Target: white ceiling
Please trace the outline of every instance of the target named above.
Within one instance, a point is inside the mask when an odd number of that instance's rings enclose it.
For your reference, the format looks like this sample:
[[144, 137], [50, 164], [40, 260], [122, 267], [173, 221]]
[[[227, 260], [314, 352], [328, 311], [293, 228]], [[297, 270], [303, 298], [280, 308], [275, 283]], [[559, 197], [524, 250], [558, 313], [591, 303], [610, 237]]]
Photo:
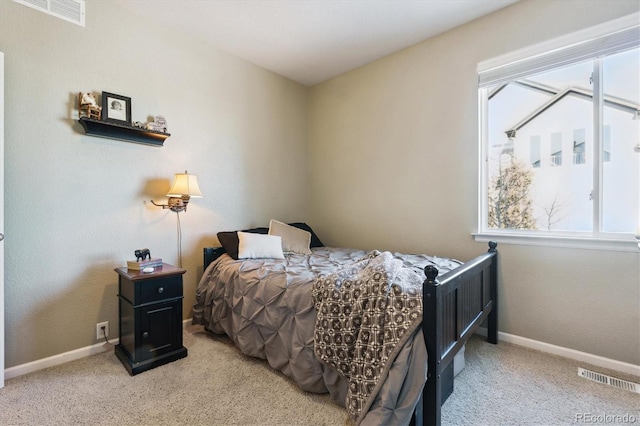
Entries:
[[305, 85], [313, 85], [370, 62], [514, 3], [519, 0], [144, 0], [117, 0], [134, 13], [141, 14], [202, 39], [213, 46]]

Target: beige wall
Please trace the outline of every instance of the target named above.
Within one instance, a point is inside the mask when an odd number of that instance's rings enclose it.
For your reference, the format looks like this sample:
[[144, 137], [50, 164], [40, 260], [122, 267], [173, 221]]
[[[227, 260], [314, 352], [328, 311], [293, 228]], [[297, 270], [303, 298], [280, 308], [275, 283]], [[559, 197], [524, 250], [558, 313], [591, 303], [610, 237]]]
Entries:
[[[177, 263], [177, 214], [151, 206], [149, 199], [163, 202], [174, 173], [187, 171], [197, 175], [204, 198], [191, 201], [188, 212], [181, 215], [183, 264], [186, 269], [184, 315], [190, 317], [196, 283], [202, 272], [201, 247], [214, 244], [216, 231], [268, 224], [270, 217], [304, 221], [308, 203], [307, 158], [307, 88], [127, 12], [111, 1], [88, 1], [86, 29], [6, 0], [0, 1], [0, 50], [5, 53], [6, 78], [5, 192], [6, 252], [5, 298], [6, 312], [6, 368], [97, 343], [94, 324], [109, 320], [112, 338], [117, 336], [117, 276], [113, 269], [125, 264], [136, 248], [149, 247], [153, 256]], [[133, 120], [146, 121], [149, 115], [165, 115], [171, 136], [161, 148], [85, 136], [79, 124], [71, 118], [77, 92], [103, 90], [132, 97]]]
[[[311, 90], [127, 12], [111, 1], [87, 2], [87, 27], [81, 28], [5, 0], [0, 0], [0, 50], [6, 54], [5, 247], [6, 364], [7, 368], [95, 343], [95, 323], [109, 320], [113, 336], [117, 336], [117, 278], [112, 269], [122, 265], [135, 248], [149, 247], [154, 255], [177, 263], [176, 214], [150, 206], [149, 199], [163, 200], [173, 174], [186, 169], [197, 175], [205, 198], [192, 201], [188, 212], [181, 215], [185, 274], [185, 317], [189, 317], [197, 280], [201, 273], [201, 247], [215, 243], [216, 231], [269, 223], [268, 219], [307, 220], [328, 244], [430, 252], [467, 259], [486, 248], [469, 237], [476, 224], [477, 176], [476, 62], [637, 10], [636, 1], [526, 1], [317, 86]], [[639, 254], [500, 245], [502, 280], [500, 330], [639, 365]], [[76, 92], [104, 90], [133, 97], [133, 120], [146, 121], [148, 115], [163, 114], [173, 135], [159, 148], [85, 136], [71, 117]]]
[[[475, 243], [470, 234], [476, 230], [478, 178], [477, 63], [493, 57], [638, 11], [638, 1], [567, 1], [525, 0], [507, 8], [316, 86], [310, 91], [309, 110], [311, 223], [327, 244], [425, 252], [468, 259], [486, 248], [484, 244]], [[501, 331], [629, 363], [640, 364], [640, 254], [536, 247], [501, 244], [499, 248], [501, 277], [499, 285]]]

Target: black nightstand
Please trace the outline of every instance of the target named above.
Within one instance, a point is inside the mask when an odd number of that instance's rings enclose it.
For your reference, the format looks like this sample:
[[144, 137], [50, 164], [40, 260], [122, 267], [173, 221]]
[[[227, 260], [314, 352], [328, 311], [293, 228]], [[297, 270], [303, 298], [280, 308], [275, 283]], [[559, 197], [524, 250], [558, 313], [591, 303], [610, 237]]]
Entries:
[[164, 364], [186, 357], [187, 349], [183, 347], [182, 330], [182, 310], [183, 288], [182, 276], [187, 270], [166, 264], [151, 273], [145, 273], [125, 268], [114, 269], [119, 275], [119, 343], [115, 348], [115, 353], [132, 376]]

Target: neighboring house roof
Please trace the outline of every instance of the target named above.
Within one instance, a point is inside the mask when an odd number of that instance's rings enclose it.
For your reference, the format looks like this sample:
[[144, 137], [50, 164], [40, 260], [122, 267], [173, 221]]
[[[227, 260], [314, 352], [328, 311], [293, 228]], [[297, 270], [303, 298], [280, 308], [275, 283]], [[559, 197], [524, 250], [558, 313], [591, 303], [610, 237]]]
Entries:
[[[572, 95], [585, 99], [593, 99], [593, 92], [592, 90], [571, 86], [562, 90], [529, 80], [517, 80], [497, 87], [489, 93], [489, 100], [509, 84], [513, 84], [525, 88], [552, 95], [550, 99], [505, 132], [509, 138], [514, 138], [518, 130], [533, 120], [538, 116], [568, 95]], [[608, 95], [604, 95], [604, 104], [633, 114], [636, 117], [640, 116], [640, 105], [628, 100]]]

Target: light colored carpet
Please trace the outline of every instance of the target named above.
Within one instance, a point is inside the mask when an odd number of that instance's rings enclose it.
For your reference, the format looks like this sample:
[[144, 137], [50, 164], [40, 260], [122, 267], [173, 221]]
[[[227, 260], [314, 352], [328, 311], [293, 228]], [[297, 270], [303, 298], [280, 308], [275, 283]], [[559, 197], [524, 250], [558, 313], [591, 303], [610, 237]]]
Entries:
[[[113, 350], [8, 380], [0, 393], [0, 424], [5, 425], [330, 425], [347, 426], [352, 425], [344, 409], [331, 401], [328, 395], [319, 395], [302, 392], [285, 377], [274, 371], [263, 361], [243, 356], [225, 337], [213, 336], [196, 327], [187, 327], [183, 338], [190, 355], [186, 358], [131, 377], [113, 354]], [[577, 362], [504, 343], [494, 346], [475, 336], [467, 345], [465, 370], [456, 379], [454, 392], [443, 407], [443, 425], [516, 425], [529, 424], [546, 425], [587, 423], [576, 420], [576, 415], [608, 416], [619, 415], [635, 416], [635, 422], [640, 424], [640, 395], [586, 380], [577, 376]], [[635, 378], [618, 374], [619, 378], [630, 380]], [[617, 424], [610, 421], [599, 423]]]
[[453, 393], [443, 406], [442, 423], [448, 425], [564, 425], [597, 424], [629, 424], [629, 421], [612, 421], [616, 415], [634, 419], [633, 424], [640, 424], [640, 394], [593, 382], [578, 376], [578, 366], [625, 380], [638, 383], [638, 377], [604, 369], [569, 359], [544, 353], [508, 343], [489, 344], [477, 335], [468, 342], [465, 354], [466, 367], [455, 380]]

